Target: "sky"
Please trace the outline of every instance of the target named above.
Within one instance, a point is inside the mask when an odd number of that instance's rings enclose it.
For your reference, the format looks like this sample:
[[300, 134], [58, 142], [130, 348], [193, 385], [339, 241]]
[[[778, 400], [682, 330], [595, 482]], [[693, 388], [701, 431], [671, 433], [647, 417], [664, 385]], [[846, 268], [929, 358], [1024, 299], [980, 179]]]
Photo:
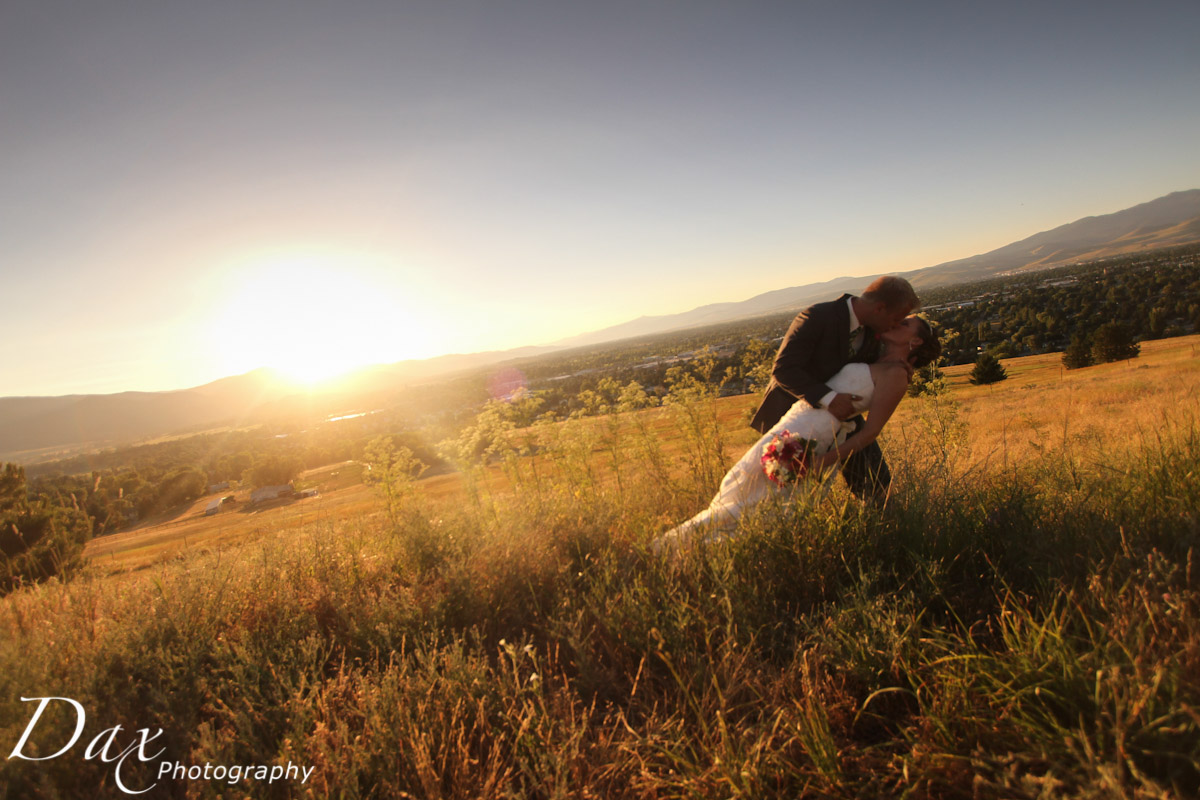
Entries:
[[0, 298], [6, 341], [0, 352], [0, 397], [179, 389], [269, 365], [311, 378], [363, 364], [544, 344], [646, 315], [667, 314], [841, 276], [915, 269], [977, 254], [1082, 217], [1116, 211], [1200, 184], [1200, 2], [769, 2], [504, 0], [173, 2], [0, 0]]

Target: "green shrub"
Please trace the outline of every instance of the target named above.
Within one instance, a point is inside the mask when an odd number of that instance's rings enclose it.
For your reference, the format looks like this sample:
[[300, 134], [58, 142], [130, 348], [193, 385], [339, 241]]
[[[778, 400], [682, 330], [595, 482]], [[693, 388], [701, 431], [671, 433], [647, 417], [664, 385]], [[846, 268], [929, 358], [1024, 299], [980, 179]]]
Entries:
[[1005, 369], [1000, 363], [996, 355], [991, 352], [985, 352], [980, 354], [970, 375], [970, 382], [975, 385], [984, 385], [1003, 381], [1008, 377]]
[[55, 575], [68, 575], [81, 565], [84, 545], [91, 537], [92, 526], [90, 518], [73, 504], [68, 507], [48, 497], [32, 498], [28, 496], [23, 467], [13, 464], [5, 464], [0, 479], [0, 595], [24, 584], [41, 582]]
[[1135, 358], [1140, 353], [1140, 345], [1134, 341], [1134, 337], [1130, 328], [1121, 322], [1111, 321], [1099, 327], [1092, 336], [1092, 355], [1095, 363], [1104, 363]]

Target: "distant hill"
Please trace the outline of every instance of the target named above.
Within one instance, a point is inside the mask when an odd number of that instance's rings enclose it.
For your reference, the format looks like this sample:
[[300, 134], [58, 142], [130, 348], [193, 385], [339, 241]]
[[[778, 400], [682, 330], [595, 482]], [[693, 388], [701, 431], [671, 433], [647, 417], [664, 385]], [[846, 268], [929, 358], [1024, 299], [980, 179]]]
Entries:
[[914, 286], [943, 285], [980, 279], [1004, 273], [1037, 270], [1074, 263], [1200, 242], [1200, 189], [1175, 193], [1113, 214], [1083, 218], [987, 253], [907, 273]]
[[609, 341], [745, 319], [804, 307], [812, 303], [862, 288], [863, 283], [871, 278], [844, 276], [824, 282], [776, 290], [758, 295], [744, 301], [709, 304], [684, 313], [641, 317], [629, 322], [555, 342], [556, 345], [568, 347], [593, 345]]
[[[269, 370], [259, 370], [190, 389], [156, 393], [134, 392], [106, 395], [0, 398], [0, 460], [36, 460], [67, 449], [125, 443], [185, 430], [246, 422], [259, 410], [282, 405], [310, 391], [289, 384]], [[1200, 242], [1200, 189], [1176, 193], [1116, 213], [1078, 220], [984, 254], [904, 273], [918, 289], [1179, 245]], [[341, 381], [336, 392], [348, 399], [387, 391], [440, 376], [569, 347], [589, 345], [784, 312], [858, 290], [876, 276], [851, 276], [763, 293], [744, 301], [711, 304], [680, 314], [646, 317], [539, 347], [441, 357], [366, 368]], [[334, 389], [326, 388], [316, 392], [331, 401]]]
[[[1200, 189], [1174, 193], [1120, 212], [1081, 219], [986, 253], [930, 267], [897, 273], [908, 278], [917, 289], [978, 280], [1006, 273], [1049, 268], [1072, 263], [1200, 242]], [[591, 345], [630, 337], [727, 322], [802, 308], [850, 292], [859, 291], [878, 275], [846, 277], [772, 291], [738, 302], [711, 304], [678, 314], [643, 317], [626, 323], [562, 340], [556, 344], [571, 346]]]
[[128, 443], [177, 432], [257, 421], [257, 411], [284, 406], [288, 401], [314, 394], [333, 402], [339, 397], [352, 404], [352, 397], [386, 392], [434, 378], [507, 360], [531, 356], [557, 349], [552, 347], [525, 347], [512, 350], [450, 355], [362, 369], [333, 384], [311, 388], [299, 386], [272, 370], [260, 369], [185, 390], [161, 392], [128, 392], [115, 394], [0, 398], [0, 460], [15, 460], [25, 463], [59, 456], [86, 446], [92, 448]]

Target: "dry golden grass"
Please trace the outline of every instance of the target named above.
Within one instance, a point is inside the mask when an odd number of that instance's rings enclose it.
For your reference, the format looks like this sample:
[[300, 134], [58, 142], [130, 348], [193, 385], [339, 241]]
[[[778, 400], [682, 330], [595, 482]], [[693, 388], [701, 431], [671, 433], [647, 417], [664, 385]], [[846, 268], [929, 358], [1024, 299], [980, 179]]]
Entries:
[[[375, 494], [355, 478], [353, 483], [322, 493], [318, 497], [268, 503], [255, 508], [247, 506], [248, 492], [237, 492], [238, 505], [212, 516], [204, 516], [209, 502], [227, 493], [222, 492], [200, 498], [175, 516], [142, 524], [130, 530], [92, 539], [84, 553], [97, 568], [111, 574], [141, 570], [186, 551], [212, 550], [255, 540], [265, 535], [296, 530], [311, 524], [349, 518], [377, 511], [379, 503]], [[314, 485], [320, 490], [323, 485], [344, 483], [339, 476], [329, 476], [340, 465], [331, 465], [301, 476], [307, 485]]]
[[[342, 485], [324, 495], [328, 519], [304, 519], [315, 499], [243, 515], [246, 528], [221, 531], [231, 516], [189, 520], [188, 554], [169, 555], [181, 538], [150, 525], [106, 557], [154, 567], [116, 577], [90, 569], [69, 581], [22, 588], [0, 602], [0, 740], [14, 741], [30, 717], [25, 695], [77, 698], [95, 728], [117, 722], [163, 728], [163, 742], [185, 763], [311, 765], [316, 771], [309, 785], [163, 781], [161, 791], [182, 797], [1194, 797], [1200, 784], [1200, 588], [1196, 587], [1198, 437], [1194, 424], [1165, 449], [1143, 448], [1136, 470], [1089, 470], [1079, 481], [1064, 466], [1080, 449], [1117, 450], [1132, 442], [1130, 408], [1149, 416], [1156, 402], [1178, 416], [1193, 414], [1197, 365], [1193, 339], [1146, 345], [1144, 360], [1058, 375], [1055, 357], [1006, 361], [1013, 378], [992, 388], [964, 385], [966, 368], [953, 370], [946, 402], [907, 400], [884, 445], [900, 485], [886, 509], [845, 501], [764, 506], [737, 538], [678, 561], [649, 557], [644, 548], [659, 520], [706, 491], [708, 474], [694, 475], [691, 492], [662, 504], [661, 477], [639, 460], [639, 446], [653, 442], [678, 459], [689, 440], [670, 410], [577, 421], [542, 430], [566, 451], [543, 451], [536, 459], [544, 484], [531, 481], [533, 458], [465, 477], [444, 474], [420, 482], [424, 504], [386, 520], [373, 491]], [[45, 762], [11, 761], [0, 771], [0, 797], [121, 796], [112, 785], [112, 768], [77, 754]], [[744, 424], [756, 397], [730, 398], [715, 404], [730, 460], [755, 435]], [[925, 455], [948, 443], [984, 467], [979, 481], [964, 480], [963, 459], [940, 473], [913, 470]], [[1088, 433], [1088, 448], [1056, 448], [1054, 424]], [[63, 741], [72, 731], [66, 719], [41, 723], [45, 743]], [[152, 783], [155, 765], [131, 765], [140, 786]], [[332, 467], [305, 477], [336, 487]]]
[[[1157, 430], [1166, 410], [1178, 424], [1181, 410], [1194, 409], [1200, 396], [1200, 335], [1142, 343], [1140, 358], [1073, 371], [1062, 369], [1060, 353], [1003, 360], [1009, 379], [987, 387], [969, 384], [969, 364], [945, 369], [968, 462], [979, 469], [1019, 463], [1065, 443], [1110, 450], [1137, 443]], [[319, 498], [272, 505], [245, 514], [240, 508], [205, 518], [203, 509], [216, 495], [203, 498], [174, 518], [91, 541], [86, 552], [94, 565], [110, 574], [140, 570], [185, 551], [223, 548], [278, 532], [294, 531], [310, 524], [372, 514], [383, 508], [377, 494], [353, 478], [352, 471], [332, 465], [305, 472], [300, 483], [320, 489]], [[725, 455], [731, 465], [758, 436], [746, 423], [759, 397], [739, 396], [716, 400], [717, 416], [726, 437]], [[883, 448], [928, 436], [925, 404], [910, 399], [903, 403], [883, 436]], [[635, 412], [670, 460], [678, 460], [686, 441], [666, 408]], [[443, 473], [418, 482], [427, 499], [454, 504], [465, 496], [463, 475]], [[483, 492], [500, 495], [512, 489], [504, 471], [494, 464], [478, 477]], [[594, 463], [599, 480], [612, 481], [609, 462], [597, 451]], [[606, 421], [594, 417], [578, 423], [588, 435], [598, 432]], [[633, 414], [622, 415], [623, 426], [632, 425]]]
[[[1009, 379], [986, 387], [969, 384], [970, 365], [959, 365], [945, 370], [952, 397], [958, 407], [958, 421], [965, 432], [969, 461], [980, 466], [1017, 463], [1040, 455], [1046, 448], [1068, 445], [1119, 451], [1127, 445], [1138, 445], [1161, 429], [1169, 412], [1173, 426], [1184, 422], [1200, 396], [1200, 335], [1142, 343], [1141, 355], [1135, 359], [1076, 370], [1063, 369], [1059, 353], [1003, 360]], [[885, 449], [888, 438], [912, 435], [921, 411], [921, 403], [909, 401], [902, 404], [884, 437]]]

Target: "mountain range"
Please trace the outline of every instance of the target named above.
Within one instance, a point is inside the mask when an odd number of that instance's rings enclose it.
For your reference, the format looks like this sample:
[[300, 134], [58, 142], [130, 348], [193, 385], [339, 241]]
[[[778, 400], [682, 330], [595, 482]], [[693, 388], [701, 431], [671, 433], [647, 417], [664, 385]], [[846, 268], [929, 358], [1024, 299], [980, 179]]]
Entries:
[[[1080, 219], [989, 252], [913, 271], [889, 273], [904, 276], [918, 289], [979, 280], [1008, 273], [1049, 268], [1096, 259], [1200, 242], [1200, 189], [1178, 192], [1111, 214]], [[592, 345], [615, 340], [796, 310], [846, 293], [859, 291], [879, 274], [838, 277], [828, 281], [770, 291], [742, 301], [710, 304], [679, 314], [643, 317], [626, 323], [573, 337], [555, 344], [570, 346]]]
[[[173, 432], [249, 420], [256, 410], [285, 400], [303, 391], [269, 370], [262, 369], [188, 389], [170, 392], [0, 398], [0, 460], [37, 461], [74, 449], [136, 441]], [[983, 254], [899, 274], [906, 277], [919, 289], [1200, 242], [1200, 191], [1178, 192], [1111, 214], [1080, 219]], [[356, 395], [385, 391], [457, 372], [552, 351], [795, 310], [863, 287], [877, 275], [859, 275], [775, 290], [742, 301], [709, 304], [681, 314], [644, 317], [541, 347], [457, 355], [371, 367], [355, 373], [340, 384], [337, 393], [349, 404]]]

